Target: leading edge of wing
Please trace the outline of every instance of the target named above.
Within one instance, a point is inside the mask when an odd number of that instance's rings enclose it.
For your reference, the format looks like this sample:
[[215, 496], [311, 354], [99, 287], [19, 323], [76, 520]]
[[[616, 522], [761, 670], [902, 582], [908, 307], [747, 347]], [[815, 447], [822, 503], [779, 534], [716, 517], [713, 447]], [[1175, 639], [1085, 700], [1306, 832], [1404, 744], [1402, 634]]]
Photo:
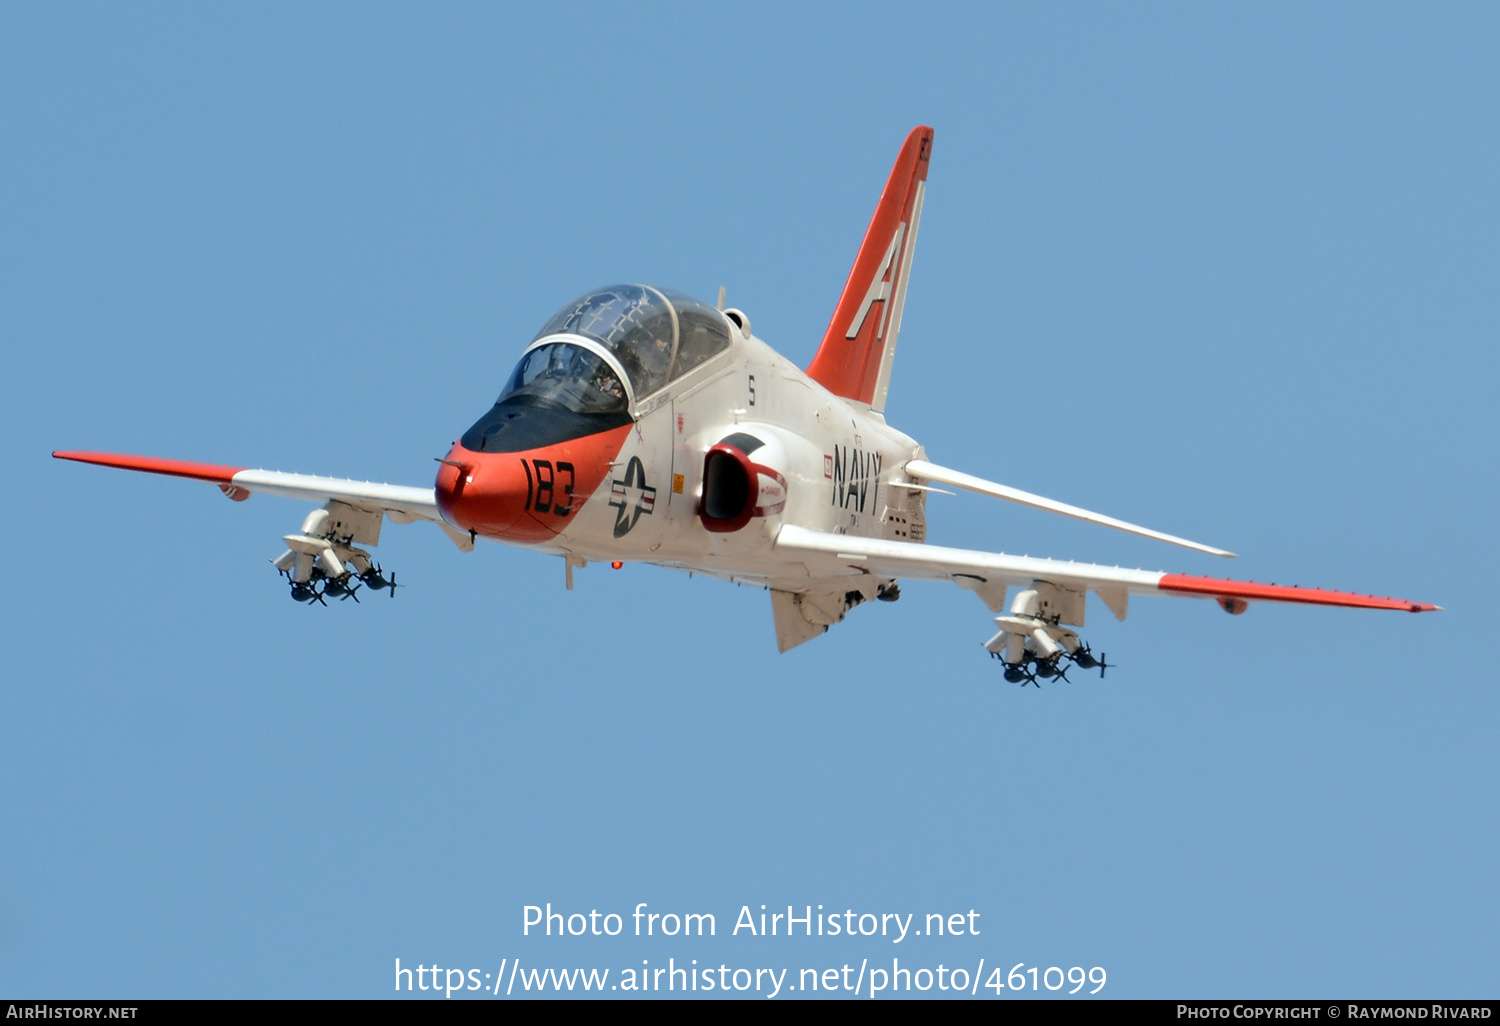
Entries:
[[1320, 589], [1245, 582], [985, 552], [898, 541], [822, 533], [788, 524], [780, 529], [775, 545], [778, 550], [811, 553], [842, 559], [854, 567], [891, 576], [944, 580], [981, 578], [1021, 586], [1040, 580], [1098, 591], [1173, 594], [1194, 597], [1271, 601], [1417, 612], [1434, 611], [1442, 607], [1407, 600]]
[[55, 458], [117, 468], [186, 478], [214, 483], [233, 499], [256, 493], [316, 502], [339, 501], [366, 508], [444, 524], [437, 507], [433, 489], [385, 484], [143, 456], [83, 451], [53, 451]]

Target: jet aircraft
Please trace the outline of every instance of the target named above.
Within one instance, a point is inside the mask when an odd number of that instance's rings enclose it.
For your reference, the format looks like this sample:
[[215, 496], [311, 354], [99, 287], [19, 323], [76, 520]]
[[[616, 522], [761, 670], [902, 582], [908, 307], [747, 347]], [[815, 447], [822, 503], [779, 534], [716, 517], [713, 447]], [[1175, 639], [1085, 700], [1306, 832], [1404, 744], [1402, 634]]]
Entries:
[[975, 593], [995, 615], [996, 633], [983, 644], [1013, 684], [1061, 677], [1069, 666], [1106, 669], [1079, 636], [1090, 591], [1121, 621], [1133, 595], [1162, 594], [1212, 599], [1233, 615], [1259, 600], [1422, 612], [1439, 607], [1405, 600], [941, 547], [927, 543], [926, 495], [946, 485], [1225, 557], [1234, 554], [933, 464], [920, 444], [885, 422], [885, 408], [925, 192], [934, 131], [919, 125], [903, 144], [816, 355], [804, 371], [756, 336], [745, 312], [708, 304], [671, 289], [631, 283], [595, 289], [564, 305], [531, 340], [495, 402], [441, 458], [433, 487], [411, 487], [110, 453], [58, 451], [59, 458], [213, 482], [233, 501], [258, 493], [318, 502], [274, 561], [296, 601], [320, 604], [397, 586], [371, 557], [384, 522], [431, 521], [467, 552], [482, 538], [561, 555], [570, 589], [574, 570], [592, 562], [639, 561], [765, 588], [770, 596], [776, 640], [783, 652], [820, 635], [862, 602], [898, 599], [900, 578], [948, 581]]

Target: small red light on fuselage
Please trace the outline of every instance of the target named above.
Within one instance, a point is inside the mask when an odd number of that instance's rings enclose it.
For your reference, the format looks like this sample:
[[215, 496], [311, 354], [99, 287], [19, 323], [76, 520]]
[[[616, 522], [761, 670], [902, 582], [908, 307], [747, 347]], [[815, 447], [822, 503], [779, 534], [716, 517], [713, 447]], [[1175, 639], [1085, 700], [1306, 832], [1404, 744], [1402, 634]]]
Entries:
[[621, 569], [624, 565], [622, 561], [617, 560], [610, 563], [612, 569], [617, 570]]

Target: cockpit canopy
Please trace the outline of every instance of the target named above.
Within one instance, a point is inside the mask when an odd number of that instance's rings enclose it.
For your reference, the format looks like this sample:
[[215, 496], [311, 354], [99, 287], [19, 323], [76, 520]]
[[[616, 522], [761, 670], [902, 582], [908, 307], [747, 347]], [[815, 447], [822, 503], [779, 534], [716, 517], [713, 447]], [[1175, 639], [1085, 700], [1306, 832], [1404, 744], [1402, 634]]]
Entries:
[[[515, 452], [597, 432], [630, 422], [630, 399], [638, 403], [730, 347], [728, 324], [722, 312], [679, 292], [638, 285], [616, 285], [590, 292], [566, 306], [547, 322], [517, 365], [491, 411], [464, 434], [463, 446], [477, 452]], [[596, 343], [611, 360], [580, 340]], [[630, 389], [622, 383], [619, 370], [624, 371]]]
[[539, 332], [536, 339], [558, 334], [576, 334], [600, 343], [610, 351], [624, 368], [637, 401], [652, 394], [729, 347], [730, 341], [726, 319], [721, 312], [680, 292], [629, 284], [612, 286], [590, 292], [562, 308]]

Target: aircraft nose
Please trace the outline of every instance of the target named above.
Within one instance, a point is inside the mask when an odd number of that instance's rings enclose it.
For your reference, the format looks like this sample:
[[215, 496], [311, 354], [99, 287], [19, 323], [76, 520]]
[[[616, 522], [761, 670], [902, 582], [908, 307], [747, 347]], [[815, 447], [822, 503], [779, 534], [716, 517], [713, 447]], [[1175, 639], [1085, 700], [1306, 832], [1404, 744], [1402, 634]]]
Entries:
[[517, 543], [552, 541], [569, 526], [584, 505], [607, 480], [631, 426], [622, 426], [521, 451], [477, 452], [457, 441], [442, 462], [435, 483], [436, 501], [446, 522], [463, 531]]
[[507, 537], [525, 516], [532, 487], [523, 475], [521, 461], [471, 452], [456, 443], [442, 463], [435, 482], [436, 501], [442, 514], [449, 523], [461, 530], [494, 537]]

